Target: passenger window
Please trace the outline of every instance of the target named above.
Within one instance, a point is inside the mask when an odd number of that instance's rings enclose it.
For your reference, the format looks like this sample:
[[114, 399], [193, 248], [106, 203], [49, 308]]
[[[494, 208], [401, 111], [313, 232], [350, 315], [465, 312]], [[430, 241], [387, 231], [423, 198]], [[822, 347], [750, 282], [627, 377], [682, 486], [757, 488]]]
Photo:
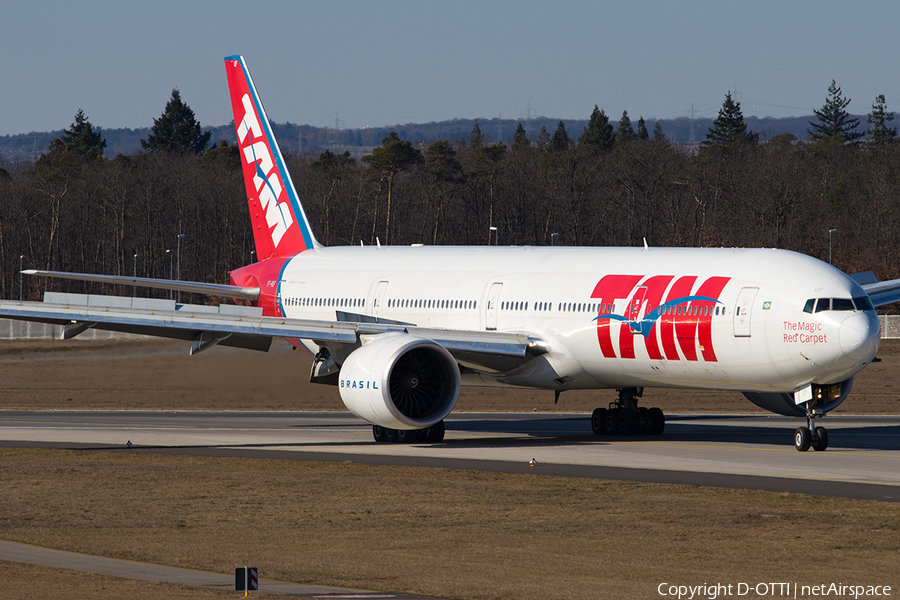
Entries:
[[831, 306], [831, 298], [819, 298], [816, 303], [815, 311], [816, 313], [825, 311], [830, 310]]
[[854, 305], [852, 300], [847, 298], [833, 298], [832, 301], [832, 310], [841, 311], [854, 311]]
[[811, 298], [807, 300], [803, 310], [804, 313], [812, 314], [814, 310], [815, 302], [815, 298]]

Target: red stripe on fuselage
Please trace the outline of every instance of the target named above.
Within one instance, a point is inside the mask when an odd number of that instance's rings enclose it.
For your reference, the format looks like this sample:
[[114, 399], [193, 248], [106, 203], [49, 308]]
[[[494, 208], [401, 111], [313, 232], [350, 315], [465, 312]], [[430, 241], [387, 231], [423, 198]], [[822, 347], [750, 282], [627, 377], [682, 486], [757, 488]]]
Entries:
[[[597, 298], [602, 306], [628, 297], [642, 276], [638, 275], [606, 275], [596, 285], [591, 297]], [[609, 319], [602, 319], [597, 321], [597, 330], [598, 340], [603, 356], [607, 358], [616, 358], [616, 354], [612, 344]]]

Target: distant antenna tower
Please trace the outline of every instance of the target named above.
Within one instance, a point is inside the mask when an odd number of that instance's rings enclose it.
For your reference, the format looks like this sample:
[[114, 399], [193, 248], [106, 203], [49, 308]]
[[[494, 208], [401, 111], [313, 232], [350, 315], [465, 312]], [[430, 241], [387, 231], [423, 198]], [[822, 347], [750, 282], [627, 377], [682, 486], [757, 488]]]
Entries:
[[338, 145], [342, 126], [345, 122], [339, 118], [337, 110], [336, 112], [336, 118], [330, 123], [334, 123], [333, 134], [333, 153], [337, 154]]
[[691, 106], [690, 119], [690, 148], [692, 153], [694, 151], [695, 141], [695, 134], [694, 121], [695, 115], [693, 102]]
[[530, 101], [527, 106], [526, 113], [526, 136], [530, 141], [532, 137], [532, 130], [531, 123], [532, 115], [536, 112], [530, 106]]

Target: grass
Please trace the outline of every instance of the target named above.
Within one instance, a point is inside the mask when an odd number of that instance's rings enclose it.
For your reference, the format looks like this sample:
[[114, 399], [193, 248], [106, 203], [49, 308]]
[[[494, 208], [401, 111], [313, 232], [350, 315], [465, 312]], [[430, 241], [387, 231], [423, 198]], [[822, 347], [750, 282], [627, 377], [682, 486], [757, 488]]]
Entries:
[[[85, 341], [77, 339], [66, 341], [0, 341], [0, 396], [3, 408], [44, 409], [305, 410], [344, 410], [336, 388], [308, 382], [310, 358], [299, 351], [292, 351], [286, 343], [277, 339], [272, 351], [264, 353], [218, 347], [190, 358], [186, 342], [154, 341], [147, 342]], [[615, 399], [615, 390], [563, 392], [557, 405], [550, 391], [463, 387], [456, 411], [524, 411], [589, 413]], [[879, 354], [883, 362], [871, 364], [857, 376], [850, 397], [831, 414], [900, 414], [900, 341], [883, 341]], [[642, 402], [648, 406], [658, 406], [668, 413], [766, 413], [735, 392], [647, 389]]]
[[657, 584], [670, 581], [695, 584], [716, 581], [793, 581], [815, 585], [821, 580], [899, 586], [896, 558], [900, 552], [900, 505], [766, 492], [415, 468], [35, 450], [2, 450], [3, 485], [0, 491], [0, 538], [68, 550], [229, 573], [235, 565], [256, 564], [266, 578], [429, 595], [444, 598], [598, 598], [655, 597]]

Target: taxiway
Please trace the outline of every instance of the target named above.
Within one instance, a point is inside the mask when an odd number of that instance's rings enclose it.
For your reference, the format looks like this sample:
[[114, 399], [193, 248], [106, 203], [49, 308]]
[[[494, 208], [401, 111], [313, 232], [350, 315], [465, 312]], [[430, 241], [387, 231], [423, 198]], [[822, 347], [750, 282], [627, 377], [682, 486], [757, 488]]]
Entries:
[[173, 454], [273, 458], [288, 460], [349, 461], [370, 464], [393, 464], [599, 478], [754, 489], [900, 502], [900, 416], [843, 416], [822, 421], [829, 430], [830, 446], [826, 452], [796, 452], [791, 435], [799, 420], [775, 416], [741, 415], [667, 415], [666, 432], [656, 437], [597, 437], [591, 433], [588, 415], [533, 413], [456, 413], [446, 420], [447, 435], [441, 444], [386, 445], [373, 443], [371, 427], [348, 413], [329, 412], [75, 411], [0, 411], [0, 446], [70, 448], [128, 452], [153, 452]]

